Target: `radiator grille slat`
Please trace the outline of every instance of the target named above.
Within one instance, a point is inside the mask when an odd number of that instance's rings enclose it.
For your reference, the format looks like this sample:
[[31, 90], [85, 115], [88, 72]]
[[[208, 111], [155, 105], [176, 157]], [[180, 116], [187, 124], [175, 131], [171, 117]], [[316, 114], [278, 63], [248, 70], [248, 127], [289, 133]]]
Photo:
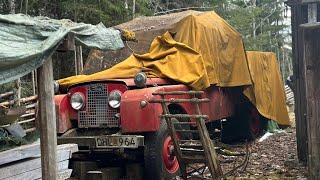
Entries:
[[79, 111], [78, 113], [79, 125], [80, 128], [97, 127], [119, 127], [119, 121], [115, 116], [118, 111], [117, 109], [110, 108], [108, 105], [108, 90], [106, 84], [102, 84], [98, 83], [100, 84], [93, 84], [87, 85], [87, 97], [86, 106], [84, 111]]

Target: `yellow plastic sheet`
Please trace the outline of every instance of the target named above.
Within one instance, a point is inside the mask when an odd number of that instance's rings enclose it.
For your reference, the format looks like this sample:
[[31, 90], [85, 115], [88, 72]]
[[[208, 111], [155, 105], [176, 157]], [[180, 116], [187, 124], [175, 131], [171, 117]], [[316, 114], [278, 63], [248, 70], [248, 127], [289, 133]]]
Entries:
[[173, 37], [167, 32], [162, 37], [158, 37], [152, 42], [149, 53], [141, 55], [135, 54], [130, 56], [129, 58], [107, 70], [102, 71], [92, 75], [86, 76], [78, 76], [65, 79], [59, 81], [61, 86], [68, 86], [83, 82], [108, 79], [131, 78], [142, 69], [147, 70], [149, 76], [167, 78], [172, 79], [190, 86], [192, 89], [204, 89], [208, 87], [212, 84], [223, 87], [242, 86], [251, 84], [251, 80], [242, 40], [241, 35], [220, 17], [214, 11], [202, 13], [192, 13], [183, 18], [179, 21], [168, 28]]
[[109, 69], [90, 75], [82, 75], [70, 77], [65, 79], [59, 80], [59, 84], [67, 87], [75, 84], [97, 80], [130, 78], [134, 77], [136, 73], [142, 71], [146, 72], [149, 77], [159, 77], [172, 79], [187, 85], [195, 89], [204, 89], [210, 86], [210, 85], [202, 57], [200, 54], [184, 44], [175, 41], [168, 31], [162, 36], [157, 37], [152, 43], [149, 53], [142, 55], [134, 54], [124, 61], [116, 65]]
[[230, 87], [235, 86], [250, 85], [251, 81], [241, 34], [239, 33], [223, 19], [214, 12], [209, 12], [203, 13], [196, 15], [189, 15], [174, 25], [174, 27], [169, 31], [177, 34], [173, 38], [179, 42], [186, 44], [200, 53], [204, 60], [210, 83], [222, 87]]
[[290, 125], [290, 123], [285, 101], [285, 95], [284, 86], [281, 77], [279, 67], [277, 63], [276, 54], [269, 52], [264, 52], [248, 51], [247, 56], [251, 77], [252, 77], [253, 85], [248, 87], [244, 91], [245, 96], [254, 104], [260, 113], [265, 117], [269, 119], [275, 120], [278, 124], [285, 125]]

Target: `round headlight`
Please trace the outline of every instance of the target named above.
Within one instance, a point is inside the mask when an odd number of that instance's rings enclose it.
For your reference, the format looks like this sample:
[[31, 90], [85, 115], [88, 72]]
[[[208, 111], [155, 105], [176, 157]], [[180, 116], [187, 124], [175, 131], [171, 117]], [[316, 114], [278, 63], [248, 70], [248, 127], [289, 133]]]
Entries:
[[121, 92], [117, 90], [113, 91], [111, 91], [108, 98], [109, 105], [113, 108], [117, 108], [120, 107], [121, 97]]
[[147, 76], [144, 72], [140, 72], [136, 74], [134, 80], [134, 81], [137, 87], [142, 88], [146, 86]]
[[73, 109], [78, 110], [79, 110], [84, 107], [84, 101], [85, 103], [84, 95], [82, 93], [78, 92], [76, 93], [74, 93], [71, 97], [71, 98], [70, 102]]

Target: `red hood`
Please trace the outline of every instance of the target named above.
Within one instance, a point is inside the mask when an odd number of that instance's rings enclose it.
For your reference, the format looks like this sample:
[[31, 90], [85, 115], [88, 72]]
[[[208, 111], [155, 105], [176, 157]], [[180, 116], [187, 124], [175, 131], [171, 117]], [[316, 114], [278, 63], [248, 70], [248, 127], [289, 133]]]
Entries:
[[[176, 82], [171, 80], [159, 78], [148, 78], [147, 81], [147, 85], [164, 85], [173, 84], [177, 84]], [[111, 81], [122, 82], [124, 83], [128, 86], [135, 86], [134, 80], [133, 78], [130, 78], [126, 79], [109, 79], [104, 81], [113, 82]]]

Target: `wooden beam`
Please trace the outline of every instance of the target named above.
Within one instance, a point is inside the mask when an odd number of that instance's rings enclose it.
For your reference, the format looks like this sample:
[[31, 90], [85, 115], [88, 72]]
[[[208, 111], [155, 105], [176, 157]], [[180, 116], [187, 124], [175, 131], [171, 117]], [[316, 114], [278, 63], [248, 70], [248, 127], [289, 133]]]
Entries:
[[56, 167], [57, 157], [57, 145], [56, 124], [56, 120], [55, 107], [53, 103], [54, 92], [53, 91], [53, 72], [52, 61], [51, 57], [47, 59], [41, 67], [37, 69], [38, 83], [37, 81], [38, 87], [39, 111], [39, 127], [40, 133], [41, 151], [42, 179], [47, 180], [57, 180], [57, 171]]
[[319, 129], [320, 125], [320, 83], [319, 79], [320, 73], [320, 63], [319, 58], [320, 54], [319, 50], [320, 46], [320, 28], [316, 29], [305, 29], [304, 34], [304, 53], [305, 67], [304, 65], [306, 80], [306, 84], [307, 110], [307, 116], [308, 138], [308, 161], [309, 179], [320, 179], [320, 133]]
[[[0, 165], [8, 164], [14, 162], [25, 159], [32, 158], [41, 157], [40, 146], [39, 142], [34, 144], [26, 145], [22, 146], [12, 149], [6, 151], [0, 152]], [[78, 152], [78, 148], [77, 144], [62, 144], [64, 145], [59, 145], [57, 148], [57, 161], [61, 161], [69, 159], [73, 153]], [[64, 156], [69, 155], [66, 157]]]
[[293, 66], [294, 83], [295, 105], [296, 127], [297, 148], [297, 152], [299, 161], [305, 164], [307, 163], [307, 136], [306, 115], [305, 117], [306, 111], [306, 103], [304, 78], [303, 59], [303, 54], [302, 35], [301, 28], [298, 27], [302, 24], [307, 23], [308, 19], [308, 12], [306, 7], [299, 4], [291, 4], [292, 8], [291, 7], [292, 14], [291, 18], [292, 28], [292, 52], [293, 56], [292, 60]]

